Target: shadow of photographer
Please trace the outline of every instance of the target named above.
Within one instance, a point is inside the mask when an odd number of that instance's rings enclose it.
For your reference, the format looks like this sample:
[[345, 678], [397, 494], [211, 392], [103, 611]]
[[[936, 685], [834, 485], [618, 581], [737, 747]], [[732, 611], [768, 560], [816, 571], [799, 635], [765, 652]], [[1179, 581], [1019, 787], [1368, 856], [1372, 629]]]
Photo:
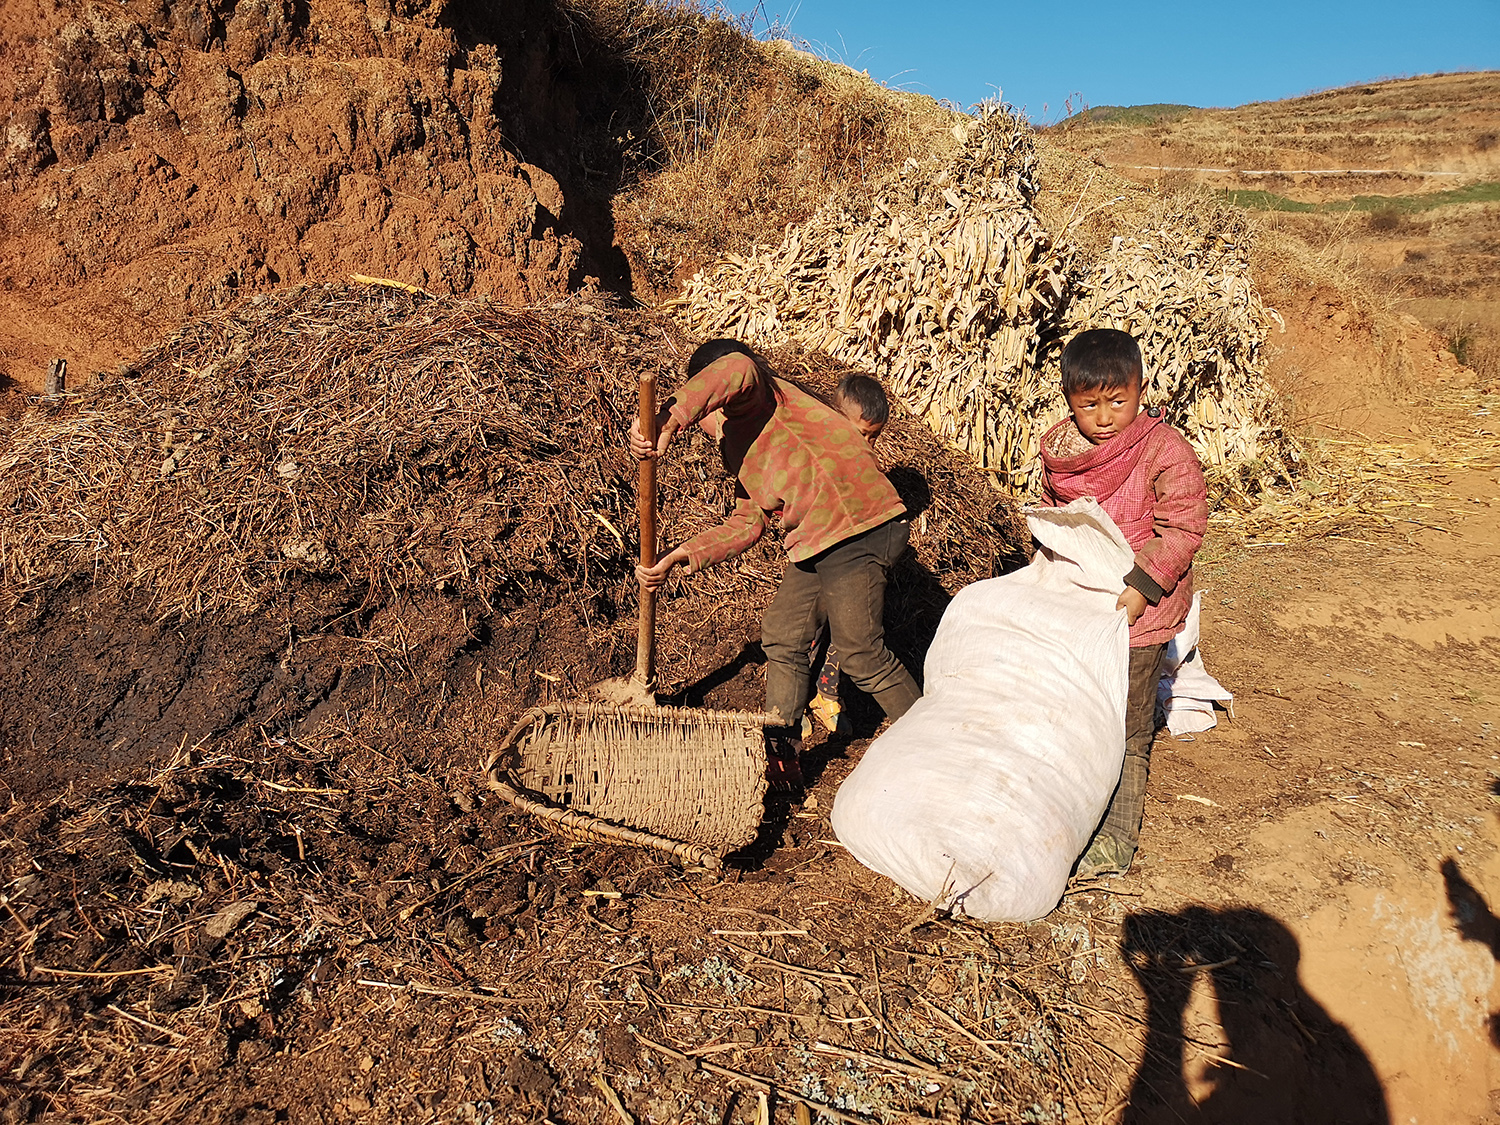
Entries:
[[[1461, 940], [1482, 945], [1489, 951], [1496, 962], [1500, 964], [1500, 918], [1494, 914], [1482, 893], [1465, 877], [1454, 858], [1447, 856], [1440, 865], [1446, 894], [1456, 931]], [[1491, 1012], [1487, 1018], [1488, 1032], [1492, 1043], [1500, 1048], [1500, 1012]], [[1492, 796], [1500, 796], [1500, 781], [1494, 781], [1489, 788]]]
[[[1121, 1125], [1157, 1125], [1192, 1121], [1225, 1125], [1383, 1125], [1390, 1121], [1384, 1093], [1368, 1058], [1350, 1034], [1303, 989], [1299, 975], [1300, 947], [1287, 926], [1269, 915], [1253, 909], [1215, 910], [1194, 906], [1176, 913], [1144, 912], [1125, 919], [1121, 950], [1148, 1001], [1145, 1054], [1132, 1086]], [[1188, 1025], [1195, 990], [1206, 982], [1215, 1002], [1221, 1035], [1199, 1039]]]

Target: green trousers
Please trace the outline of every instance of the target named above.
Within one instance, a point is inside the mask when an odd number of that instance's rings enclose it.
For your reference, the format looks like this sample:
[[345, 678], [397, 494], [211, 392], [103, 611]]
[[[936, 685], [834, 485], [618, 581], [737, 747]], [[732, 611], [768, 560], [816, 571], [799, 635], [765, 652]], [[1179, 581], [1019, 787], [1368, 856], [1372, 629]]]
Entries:
[[830, 647], [839, 653], [840, 671], [855, 685], [873, 697], [893, 720], [906, 712], [921, 695], [912, 676], [885, 644], [883, 617], [885, 588], [892, 568], [909, 543], [909, 522], [898, 518], [845, 541], [800, 564], [787, 561], [783, 580], [763, 619], [762, 646], [766, 656], [766, 710], [781, 715], [787, 727], [798, 728], [812, 689], [809, 649], [825, 617], [830, 630]]

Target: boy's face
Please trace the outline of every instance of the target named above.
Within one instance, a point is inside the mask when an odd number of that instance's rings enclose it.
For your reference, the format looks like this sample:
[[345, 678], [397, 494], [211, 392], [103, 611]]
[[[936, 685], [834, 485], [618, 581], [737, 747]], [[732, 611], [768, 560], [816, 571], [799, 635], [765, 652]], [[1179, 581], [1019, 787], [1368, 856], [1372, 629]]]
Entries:
[[839, 409], [855, 426], [868, 443], [873, 447], [884, 428], [884, 423], [878, 423], [870, 421], [863, 416], [861, 408], [855, 402], [839, 397], [838, 402]]
[[1142, 382], [1138, 379], [1129, 385], [1074, 392], [1066, 396], [1068, 406], [1078, 428], [1088, 441], [1097, 445], [1112, 439], [1125, 429], [1139, 414], [1142, 395]]

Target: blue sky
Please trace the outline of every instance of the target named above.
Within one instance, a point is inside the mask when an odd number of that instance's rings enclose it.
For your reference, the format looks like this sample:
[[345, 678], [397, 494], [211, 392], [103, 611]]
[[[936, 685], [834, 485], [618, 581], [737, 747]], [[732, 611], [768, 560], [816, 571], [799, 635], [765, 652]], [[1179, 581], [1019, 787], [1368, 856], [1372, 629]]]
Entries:
[[1175, 0], [1129, 4], [1085, 0], [982, 3], [975, 0], [767, 0], [757, 27], [776, 20], [825, 56], [869, 72], [876, 80], [956, 102], [965, 108], [999, 89], [1037, 123], [1061, 118], [1067, 98], [1094, 106], [1166, 102], [1221, 107], [1289, 97], [1316, 90], [1386, 77], [1455, 70], [1500, 69], [1500, 0], [1438, 0], [1432, 3], [1367, 0], [1363, 3], [1271, 0], [1251, 5]]

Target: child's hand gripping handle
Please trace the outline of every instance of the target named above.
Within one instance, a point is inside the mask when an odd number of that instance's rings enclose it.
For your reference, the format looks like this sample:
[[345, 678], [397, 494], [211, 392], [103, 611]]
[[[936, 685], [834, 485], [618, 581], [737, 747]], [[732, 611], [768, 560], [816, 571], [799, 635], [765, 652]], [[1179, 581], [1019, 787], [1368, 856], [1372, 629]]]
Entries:
[[[640, 562], [643, 567], [650, 568], [656, 564], [656, 458], [646, 458], [639, 461], [639, 494]], [[639, 625], [635, 679], [646, 688], [655, 688], [654, 652], [655, 590], [642, 588], [640, 592]], [[641, 374], [639, 389], [639, 428], [644, 438], [654, 447], [657, 441], [654, 373]]]

